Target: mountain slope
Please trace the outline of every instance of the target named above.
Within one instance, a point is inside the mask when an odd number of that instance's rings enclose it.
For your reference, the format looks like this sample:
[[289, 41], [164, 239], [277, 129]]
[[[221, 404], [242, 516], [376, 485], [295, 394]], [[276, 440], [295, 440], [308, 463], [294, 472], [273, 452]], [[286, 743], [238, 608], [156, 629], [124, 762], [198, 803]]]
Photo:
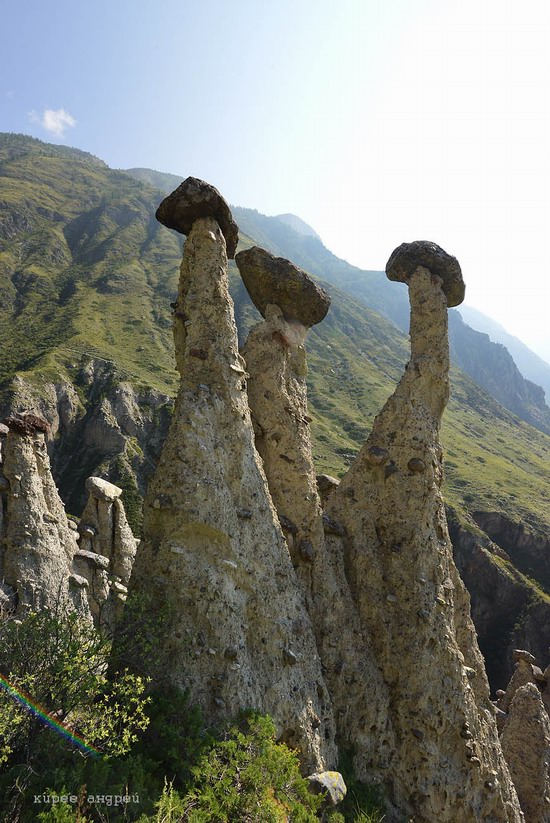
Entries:
[[[289, 225], [281, 226], [278, 218], [268, 217], [253, 210], [236, 208], [234, 212], [238, 223], [247, 234], [261, 239], [260, 243], [274, 254], [288, 257], [307, 270], [339, 287], [369, 307], [389, 318], [403, 331], [408, 331], [409, 311], [406, 286], [389, 282], [383, 272], [363, 271], [336, 257], [324, 247], [319, 239], [296, 232]], [[460, 324], [456, 318], [450, 324], [451, 355], [454, 363], [463, 369], [509, 410], [546, 433], [550, 433], [550, 408], [545, 402], [543, 393], [523, 378], [512, 359], [500, 346], [482, 337], [466, 324]], [[506, 380], [499, 381], [500, 370], [507, 375]]]
[[509, 352], [504, 345], [492, 342], [487, 334], [475, 331], [464, 322], [459, 312], [454, 310], [449, 313], [449, 332], [452, 358], [455, 363], [481, 385], [504, 406], [527, 422], [544, 432], [550, 435], [550, 408], [545, 402], [543, 389], [523, 377]]

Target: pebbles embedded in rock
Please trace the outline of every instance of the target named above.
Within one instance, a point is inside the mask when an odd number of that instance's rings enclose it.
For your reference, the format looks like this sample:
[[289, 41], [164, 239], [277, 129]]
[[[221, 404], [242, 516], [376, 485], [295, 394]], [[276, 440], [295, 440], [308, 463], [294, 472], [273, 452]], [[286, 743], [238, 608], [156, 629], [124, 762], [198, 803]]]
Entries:
[[374, 445], [369, 447], [366, 453], [366, 457], [367, 461], [373, 465], [381, 465], [385, 463], [389, 458], [389, 453], [387, 449]]
[[326, 474], [320, 474], [316, 476], [317, 487], [321, 501], [324, 504], [329, 497], [333, 490], [339, 486], [340, 482], [338, 479]]
[[414, 474], [418, 474], [423, 473], [426, 469], [426, 465], [422, 459], [418, 458], [413, 458], [408, 461], [407, 466], [410, 472]]

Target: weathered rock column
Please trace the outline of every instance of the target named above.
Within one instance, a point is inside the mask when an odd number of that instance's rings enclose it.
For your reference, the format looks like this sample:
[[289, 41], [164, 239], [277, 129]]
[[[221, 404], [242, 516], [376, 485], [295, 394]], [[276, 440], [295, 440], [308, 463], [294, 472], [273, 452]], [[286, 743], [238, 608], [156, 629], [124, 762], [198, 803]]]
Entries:
[[527, 823], [550, 823], [550, 720], [542, 702], [540, 692], [534, 684], [530, 683], [518, 688], [510, 705], [508, 718], [501, 736], [502, 747]]
[[[483, 662], [469, 613], [469, 600], [454, 565], [441, 493], [442, 455], [439, 439], [440, 419], [448, 397], [448, 370], [447, 307], [462, 301], [464, 288], [458, 263], [434, 244], [420, 242], [400, 246], [388, 261], [387, 277], [408, 283], [411, 306], [411, 358], [395, 391], [374, 421], [372, 432], [352, 467], [328, 500], [328, 513], [343, 524], [346, 531], [344, 566], [360, 616], [386, 688], [387, 707], [379, 696], [370, 715], [361, 705], [357, 708], [364, 727], [358, 727], [356, 766], [359, 773], [382, 779], [395, 806], [422, 822], [520, 821], [521, 813], [499, 743]], [[373, 758], [373, 740], [381, 755]]]
[[59, 605], [72, 605], [87, 615], [88, 611], [85, 590], [88, 582], [72, 572], [73, 558], [76, 548], [76, 535], [69, 527], [64, 508], [51, 474], [44, 433], [47, 429], [47, 422], [33, 415], [23, 415], [16, 418], [8, 418], [6, 422], [10, 430], [5, 442], [3, 472], [9, 483], [7, 497], [6, 524], [4, 542], [4, 581], [16, 591], [17, 612], [23, 613], [29, 609], [53, 608]]
[[[152, 593], [153, 601], [171, 606], [173, 624], [164, 641], [165, 673], [171, 683], [190, 690], [192, 700], [201, 704], [210, 719], [230, 717], [242, 708], [252, 708], [272, 714], [282, 739], [301, 749], [306, 768], [335, 764], [334, 731], [330, 701], [323, 679], [311, 626], [254, 443], [254, 434], [248, 408], [244, 360], [239, 356], [232, 301], [228, 291], [226, 245], [230, 215], [220, 216], [219, 194], [206, 184], [191, 178], [163, 203], [156, 214], [164, 222], [187, 232], [174, 323], [177, 364], [182, 379], [170, 430], [145, 502], [144, 537], [138, 549], [129, 589]], [[167, 220], [167, 213], [185, 214], [188, 223]], [[196, 204], [216, 201], [210, 212]]]
[[137, 542], [129, 526], [121, 499], [122, 489], [102, 478], [91, 477], [86, 480], [86, 488], [89, 493], [89, 498], [80, 520], [79, 529], [79, 549], [75, 556], [75, 567], [77, 572], [88, 580], [88, 597], [92, 613], [98, 624], [112, 631], [121, 614], [126, 595], [137, 547]]
[[[264, 250], [255, 247], [235, 255], [237, 264], [251, 298], [265, 320], [251, 330], [243, 351], [250, 377], [248, 384], [249, 403], [256, 436], [256, 446], [262, 458], [270, 492], [290, 547], [293, 563], [314, 628], [318, 650], [336, 714], [339, 742], [344, 747], [351, 745], [350, 728], [358, 726], [357, 705], [363, 702], [366, 684], [376, 693], [374, 663], [369, 654], [341, 561], [342, 526], [323, 515], [313, 461], [307, 401], [305, 336], [309, 327], [323, 319], [329, 307], [329, 297], [305, 273], [286, 260], [274, 257]], [[357, 696], [355, 702], [349, 698], [352, 692]], [[351, 702], [356, 707], [350, 712]]]
[[256, 435], [255, 442], [263, 463], [272, 499], [286, 534], [294, 566], [301, 581], [311, 613], [318, 576], [314, 568], [324, 560], [324, 537], [322, 513], [312, 455], [307, 399], [305, 338], [309, 327], [323, 320], [330, 305], [330, 297], [313, 282], [309, 276], [291, 263], [257, 247], [236, 254], [236, 262], [251, 298], [266, 320], [253, 328], [242, 351], [249, 374], [248, 389], [249, 404]]

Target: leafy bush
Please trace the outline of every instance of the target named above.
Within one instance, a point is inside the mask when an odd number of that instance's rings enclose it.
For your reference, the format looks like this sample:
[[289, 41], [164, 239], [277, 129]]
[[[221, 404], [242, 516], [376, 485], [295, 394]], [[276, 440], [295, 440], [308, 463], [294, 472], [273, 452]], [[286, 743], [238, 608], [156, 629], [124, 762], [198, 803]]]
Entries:
[[39, 777], [53, 777], [57, 786], [65, 776], [83, 769], [85, 762], [99, 755], [103, 758], [118, 758], [127, 753], [149, 722], [145, 709], [150, 698], [145, 696], [146, 682], [142, 677], [123, 671], [110, 680], [106, 675], [110, 644], [91, 624], [76, 613], [59, 607], [55, 610], [28, 614], [24, 620], [4, 619], [0, 622], [0, 669], [2, 688], [0, 692], [0, 763], [3, 767], [0, 776], [0, 806], [7, 814], [6, 820], [16, 819], [25, 802], [26, 789], [34, 788], [37, 793], [46, 785]]
[[193, 769], [194, 784], [185, 796], [180, 807], [183, 811], [182, 819], [191, 823], [246, 821], [250, 823], [281, 823], [290, 819], [295, 823], [317, 823], [316, 812], [322, 799], [310, 794], [307, 781], [300, 776], [298, 756], [285, 746], [275, 742], [275, 726], [270, 718], [252, 714], [246, 717], [244, 728], [232, 727], [223, 741], [217, 743], [204, 755]]

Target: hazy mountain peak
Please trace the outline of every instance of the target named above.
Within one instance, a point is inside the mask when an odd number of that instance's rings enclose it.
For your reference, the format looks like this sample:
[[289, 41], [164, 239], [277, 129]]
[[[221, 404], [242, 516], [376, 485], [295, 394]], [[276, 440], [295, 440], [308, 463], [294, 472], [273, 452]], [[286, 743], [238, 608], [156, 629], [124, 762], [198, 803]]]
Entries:
[[321, 238], [313, 228], [299, 217], [291, 213], [282, 214], [276, 215], [276, 218], [292, 228], [298, 233], [302, 235], [314, 237], [321, 241]]

